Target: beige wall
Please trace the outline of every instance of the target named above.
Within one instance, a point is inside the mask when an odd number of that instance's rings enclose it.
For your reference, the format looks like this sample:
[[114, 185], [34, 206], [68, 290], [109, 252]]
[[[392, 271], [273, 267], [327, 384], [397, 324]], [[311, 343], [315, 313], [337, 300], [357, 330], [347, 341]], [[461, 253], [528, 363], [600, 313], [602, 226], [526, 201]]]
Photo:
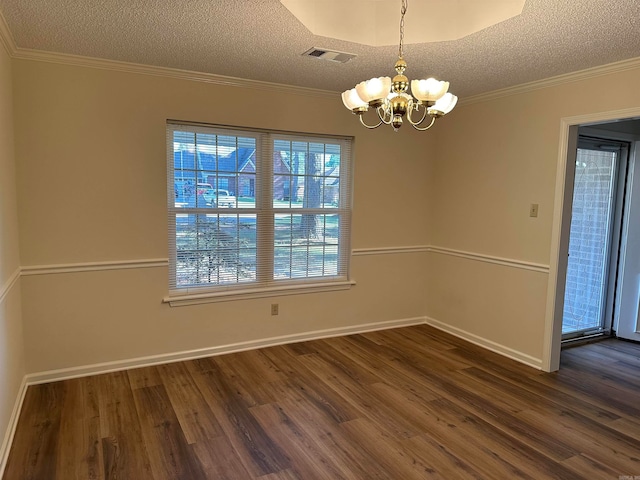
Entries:
[[[366, 131], [344, 110], [338, 98], [237, 87], [26, 60], [14, 60], [15, 133], [22, 266], [33, 266], [167, 258], [165, 121], [171, 119], [355, 136], [356, 156], [352, 247], [356, 249], [427, 245], [549, 266], [560, 125], [562, 117], [640, 106], [639, 69], [463, 105], [426, 134], [405, 129], [397, 134], [387, 130]], [[349, 291], [227, 302], [172, 308], [160, 302], [167, 293], [166, 267], [23, 276], [22, 280], [23, 310], [27, 371], [36, 372], [218, 346], [280, 336], [392, 320], [427, 316], [450, 329], [538, 362], [543, 354], [548, 273], [523, 269], [512, 263], [504, 265], [432, 252], [359, 255], [352, 258], [352, 273], [357, 285]], [[613, 92], [605, 98], [592, 97], [604, 80], [614, 84]], [[539, 218], [528, 217], [529, 203], [539, 203]], [[269, 303], [280, 302], [280, 316], [269, 316]]]
[[[23, 339], [21, 313], [20, 280], [12, 282], [20, 266], [15, 178], [15, 165], [13, 140], [12, 75], [10, 59], [0, 42], [0, 448], [6, 438], [12, 411], [19, 393], [19, 389], [25, 372], [25, 365], [23, 353]], [[3, 451], [0, 449], [0, 474], [2, 470]]]
[[[549, 265], [551, 261], [551, 243], [556, 171], [558, 162], [561, 118], [636, 107], [640, 106], [640, 68], [458, 107], [440, 127], [434, 160], [432, 191], [428, 205], [431, 210], [431, 240], [435, 246], [516, 260]], [[427, 315], [443, 323], [539, 359], [543, 355], [547, 274], [523, 269], [432, 253], [429, 260], [432, 274], [429, 278]], [[530, 203], [539, 203], [539, 218], [529, 218]], [[605, 83], [610, 89], [606, 95], [597, 94]]]
[[[14, 63], [16, 145], [22, 265], [27, 266], [164, 258], [168, 256], [167, 236], [165, 123], [171, 119], [355, 136], [355, 183], [352, 248], [422, 246], [430, 242], [426, 207], [429, 195], [431, 151], [434, 137], [407, 130], [395, 135], [390, 129], [367, 131], [343, 107], [339, 97], [311, 96], [229, 86], [16, 59]], [[425, 282], [424, 253], [355, 256], [352, 261], [352, 274], [358, 285], [347, 291], [217, 303], [173, 308], [160, 302], [167, 293], [167, 268], [156, 268], [24, 276], [22, 280], [24, 331], [29, 373], [228, 344], [297, 333], [423, 316], [426, 311], [422, 293]], [[271, 318], [269, 304], [276, 300], [280, 305], [280, 316]]]

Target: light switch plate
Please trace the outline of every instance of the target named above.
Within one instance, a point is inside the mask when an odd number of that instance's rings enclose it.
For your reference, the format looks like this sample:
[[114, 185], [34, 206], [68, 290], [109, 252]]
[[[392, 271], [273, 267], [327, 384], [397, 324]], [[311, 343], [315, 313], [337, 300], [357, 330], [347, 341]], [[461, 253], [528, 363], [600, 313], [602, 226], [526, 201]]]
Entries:
[[537, 204], [531, 204], [530, 207], [529, 216], [532, 217], [537, 217], [538, 215], [538, 209], [539, 205]]

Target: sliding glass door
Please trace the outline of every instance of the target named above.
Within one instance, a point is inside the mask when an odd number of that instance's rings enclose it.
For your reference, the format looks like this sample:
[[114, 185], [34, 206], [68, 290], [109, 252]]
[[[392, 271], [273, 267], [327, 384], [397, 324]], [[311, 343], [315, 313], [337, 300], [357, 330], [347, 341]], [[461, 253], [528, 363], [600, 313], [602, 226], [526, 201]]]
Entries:
[[569, 252], [563, 318], [563, 339], [604, 332], [610, 329], [610, 299], [608, 295], [611, 273], [610, 267], [615, 266], [618, 246], [614, 245], [614, 228], [616, 216], [616, 188], [621, 155], [626, 155], [626, 145], [622, 143], [581, 137], [578, 142], [570, 234]]

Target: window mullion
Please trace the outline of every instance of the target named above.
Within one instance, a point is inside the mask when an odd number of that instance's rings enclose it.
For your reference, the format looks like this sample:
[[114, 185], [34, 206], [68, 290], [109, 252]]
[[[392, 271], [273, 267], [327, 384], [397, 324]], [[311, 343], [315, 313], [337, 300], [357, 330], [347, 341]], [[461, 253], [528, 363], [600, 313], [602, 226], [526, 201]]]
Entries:
[[256, 167], [256, 176], [257, 188], [256, 195], [257, 221], [257, 233], [258, 237], [257, 246], [257, 283], [267, 283], [272, 281], [274, 277], [274, 234], [273, 193], [273, 141], [270, 135], [266, 134], [260, 136]]

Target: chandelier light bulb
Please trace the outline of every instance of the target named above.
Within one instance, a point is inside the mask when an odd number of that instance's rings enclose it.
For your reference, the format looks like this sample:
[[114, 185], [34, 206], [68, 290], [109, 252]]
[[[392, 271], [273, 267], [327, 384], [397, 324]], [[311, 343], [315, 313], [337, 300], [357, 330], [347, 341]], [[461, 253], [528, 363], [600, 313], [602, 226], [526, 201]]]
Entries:
[[411, 91], [414, 97], [420, 101], [427, 102], [435, 102], [447, 92], [449, 87], [449, 82], [443, 81], [439, 81], [434, 78], [427, 78], [429, 79], [415, 80], [411, 80]]
[[355, 88], [360, 98], [367, 103], [380, 101], [388, 96], [391, 88], [391, 81], [390, 77], [381, 77], [377, 78], [373, 78], [367, 81], [360, 82]]
[[359, 96], [355, 88], [342, 92], [342, 99], [345, 107], [353, 111], [353, 110], [362, 109], [366, 110], [368, 107], [368, 103], [363, 101]]
[[450, 93], [447, 93], [439, 99], [432, 107], [428, 108], [428, 112], [430, 115], [434, 115], [438, 117], [445, 115], [451, 111], [455, 106], [457, 102], [458, 98], [454, 95]]

